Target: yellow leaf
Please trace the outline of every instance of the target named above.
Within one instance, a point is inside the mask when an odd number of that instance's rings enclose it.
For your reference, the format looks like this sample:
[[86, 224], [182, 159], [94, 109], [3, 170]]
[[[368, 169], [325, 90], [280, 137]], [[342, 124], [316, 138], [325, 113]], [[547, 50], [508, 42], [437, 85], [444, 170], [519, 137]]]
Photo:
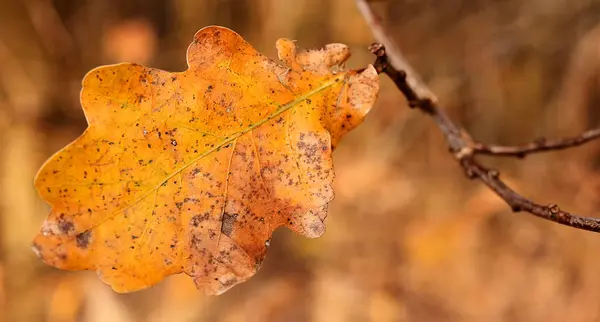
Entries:
[[340, 65], [350, 56], [346, 45], [332, 44], [320, 50], [297, 52], [293, 41], [282, 39], [276, 42], [282, 66], [257, 52], [236, 33], [224, 27], [205, 27], [197, 33], [187, 52], [188, 71], [173, 73], [132, 64], [122, 64], [100, 67], [89, 72], [83, 80], [81, 101], [89, 126], [79, 138], [50, 158], [38, 173], [35, 184], [40, 194], [53, 208], [34, 242], [34, 249], [47, 264], [63, 269], [78, 270], [96, 270], [101, 278], [119, 292], [129, 292], [153, 285], [169, 275], [183, 272], [192, 277], [198, 288], [210, 294], [219, 294], [252, 276], [263, 261], [273, 231], [282, 225], [310, 238], [323, 235], [327, 205], [332, 199], [332, 151], [343, 135], [360, 123], [375, 101], [379, 87], [377, 74], [372, 65], [362, 71], [340, 71]]

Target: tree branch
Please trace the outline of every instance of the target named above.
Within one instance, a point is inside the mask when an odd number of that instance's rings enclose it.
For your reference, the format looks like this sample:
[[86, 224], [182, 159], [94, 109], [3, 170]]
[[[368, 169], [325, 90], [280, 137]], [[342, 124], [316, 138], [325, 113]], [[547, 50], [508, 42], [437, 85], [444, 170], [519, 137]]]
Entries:
[[388, 35], [380, 22], [380, 18], [374, 13], [366, 0], [356, 0], [357, 6], [371, 28], [376, 38], [381, 44], [373, 44], [370, 48], [371, 52], [377, 56], [374, 66], [379, 73], [384, 73], [389, 76], [408, 101], [410, 107], [418, 109], [430, 116], [444, 135], [450, 150], [463, 169], [468, 178], [478, 180], [482, 182], [509, 205], [514, 212], [523, 211], [553, 222], [589, 231], [600, 232], [600, 219], [596, 218], [583, 217], [560, 209], [556, 204], [542, 205], [532, 201], [514, 191], [499, 178], [499, 172], [493, 169], [489, 169], [480, 164], [475, 158], [477, 154], [523, 157], [528, 154], [569, 148], [581, 145], [600, 137], [600, 129], [587, 131], [578, 136], [570, 138], [551, 140], [540, 139], [523, 146], [506, 146], [488, 145], [473, 141], [468, 133], [454, 123], [440, 108], [437, 99], [429, 88], [420, 79], [404, 58], [401, 52]]
[[574, 137], [550, 140], [543, 138], [538, 139], [528, 144], [520, 146], [510, 146], [488, 145], [480, 143], [473, 143], [474, 154], [483, 154], [499, 156], [519, 157], [522, 158], [529, 154], [552, 151], [561, 150], [579, 146], [596, 139], [600, 138], [600, 129], [593, 129], [584, 132], [579, 135]]

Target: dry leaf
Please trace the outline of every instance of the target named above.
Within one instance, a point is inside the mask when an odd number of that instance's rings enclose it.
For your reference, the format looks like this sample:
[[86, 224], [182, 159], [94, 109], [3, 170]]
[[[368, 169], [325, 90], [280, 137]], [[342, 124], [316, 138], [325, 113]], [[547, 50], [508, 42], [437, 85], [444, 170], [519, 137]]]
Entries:
[[285, 226], [307, 237], [317, 237], [323, 234], [327, 205], [332, 199], [332, 150], [344, 134], [361, 123], [375, 101], [379, 87], [377, 74], [372, 65], [362, 71], [341, 71], [340, 66], [350, 56], [346, 45], [332, 44], [321, 50], [296, 52], [294, 41], [280, 39], [276, 45], [284, 67], [258, 53], [236, 33], [223, 27], [207, 27], [197, 33], [187, 52], [189, 70], [173, 73], [132, 64], [120, 64], [94, 69], [84, 77], [81, 101], [89, 126], [81, 136], [47, 161], [38, 174], [34, 185], [53, 209], [34, 242], [34, 249], [47, 264], [69, 270], [96, 270], [101, 278], [119, 292], [128, 292], [151, 286], [170, 274], [185, 273], [193, 278], [198, 288], [212, 294], [219, 294], [252, 276], [263, 262], [274, 228]]

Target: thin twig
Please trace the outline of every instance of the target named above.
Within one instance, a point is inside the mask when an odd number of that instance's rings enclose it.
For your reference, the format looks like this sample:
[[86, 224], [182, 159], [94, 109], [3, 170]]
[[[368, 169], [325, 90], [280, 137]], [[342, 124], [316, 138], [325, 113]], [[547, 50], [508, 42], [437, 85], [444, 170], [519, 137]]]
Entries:
[[498, 156], [523, 157], [529, 154], [567, 149], [582, 145], [593, 140], [600, 138], [600, 129], [593, 129], [584, 132], [579, 135], [574, 137], [550, 140], [543, 138], [538, 139], [528, 144], [520, 146], [510, 146], [488, 145], [477, 142], [473, 144], [474, 154], [484, 154]]
[[[600, 219], [596, 218], [583, 217], [560, 209], [556, 204], [542, 205], [534, 202], [517, 193], [502, 181], [497, 170], [489, 169], [480, 164], [474, 157], [478, 154], [521, 157], [531, 153], [571, 148], [583, 144], [600, 137], [600, 129], [590, 130], [576, 137], [556, 140], [538, 140], [526, 145], [513, 147], [507, 146], [488, 145], [473, 141], [468, 133], [458, 126], [444, 113], [432, 92], [420, 79], [404, 58], [396, 46], [390, 52], [383, 44], [373, 44], [370, 49], [377, 57], [374, 66], [379, 73], [384, 73], [389, 76], [406, 98], [410, 106], [418, 109], [430, 116], [444, 135], [450, 150], [465, 172], [468, 178], [480, 180], [489, 188], [509, 205], [514, 212], [524, 211], [544, 219], [572, 227], [596, 232], [600, 232]], [[366, 0], [356, 0], [359, 9], [367, 21], [378, 41], [384, 44], [394, 44], [382, 26], [379, 18], [373, 11]]]

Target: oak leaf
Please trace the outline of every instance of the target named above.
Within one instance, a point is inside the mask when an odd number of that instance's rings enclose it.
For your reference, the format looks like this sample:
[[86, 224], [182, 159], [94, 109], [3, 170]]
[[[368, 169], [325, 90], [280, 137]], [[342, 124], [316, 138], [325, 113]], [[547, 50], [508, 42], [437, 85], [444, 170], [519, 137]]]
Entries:
[[272, 233], [278, 227], [285, 226], [307, 237], [323, 235], [327, 206], [333, 197], [331, 185], [333, 180], [332, 151], [344, 134], [361, 123], [377, 97], [379, 86], [377, 73], [372, 66], [360, 71], [344, 71], [342, 66], [349, 56], [349, 49], [343, 44], [330, 44], [319, 50], [297, 51], [293, 41], [281, 38], [276, 44], [282, 65], [274, 62], [259, 53], [237, 34], [227, 28], [212, 26], [199, 30], [187, 52], [188, 70], [174, 73], [127, 63], [96, 68], [85, 76], [81, 93], [81, 104], [89, 125], [83, 134], [48, 160], [36, 176], [35, 185], [41, 196], [52, 208], [32, 246], [44, 262], [58, 268], [72, 270], [96, 270], [102, 280], [118, 292], [129, 292], [151, 286], [169, 275], [183, 272], [192, 277], [198, 288], [210, 294], [218, 294], [253, 276], [265, 257]]

